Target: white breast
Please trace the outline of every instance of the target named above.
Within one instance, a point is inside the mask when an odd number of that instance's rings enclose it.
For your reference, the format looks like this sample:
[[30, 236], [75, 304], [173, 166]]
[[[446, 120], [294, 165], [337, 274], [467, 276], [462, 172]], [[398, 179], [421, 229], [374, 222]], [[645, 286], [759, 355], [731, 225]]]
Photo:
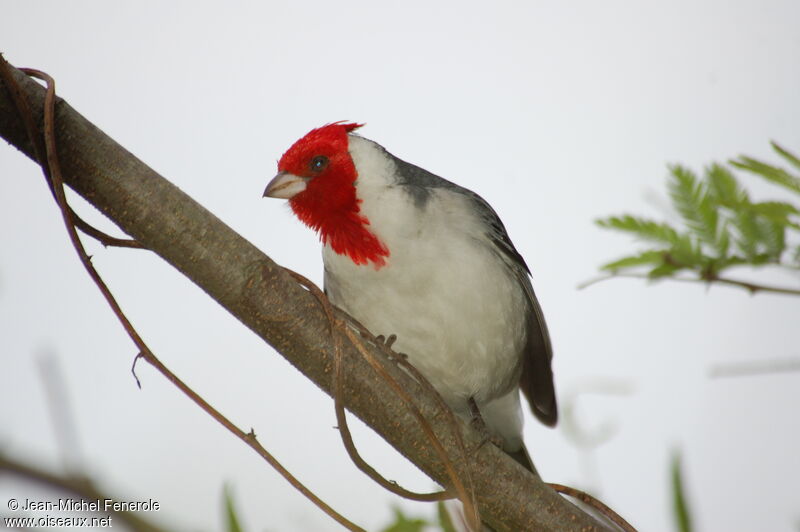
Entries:
[[503, 399], [516, 411], [509, 414], [516, 419], [514, 431], [520, 430], [517, 386], [525, 337], [525, 295], [510, 271], [482, 237], [485, 230], [466, 196], [445, 188], [434, 188], [424, 208], [418, 208], [404, 189], [393, 184], [390, 178], [393, 164], [375, 144], [356, 137], [351, 140], [350, 150], [359, 172], [357, 190], [363, 214], [370, 220], [369, 228], [390, 250], [386, 265], [377, 270], [373, 264], [357, 266], [346, 256], [337, 255], [329, 246], [324, 246], [325, 287], [332, 302], [354, 316], [376, 335], [397, 334], [394, 350], [407, 354], [410, 360], [432, 383], [452, 407], [461, 413], [467, 412], [467, 399], [473, 396], [480, 405], [513, 393], [513, 399]]

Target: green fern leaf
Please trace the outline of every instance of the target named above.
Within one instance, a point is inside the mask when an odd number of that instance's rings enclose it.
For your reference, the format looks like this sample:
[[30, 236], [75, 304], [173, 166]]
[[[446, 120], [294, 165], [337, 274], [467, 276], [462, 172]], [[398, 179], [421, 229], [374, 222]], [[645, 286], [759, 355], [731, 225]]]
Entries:
[[777, 201], [767, 201], [750, 204], [746, 207], [753, 213], [768, 220], [773, 223], [783, 226], [788, 226], [796, 229], [800, 229], [800, 224], [791, 220], [791, 216], [795, 216], [800, 215], [800, 210], [790, 203]]
[[673, 244], [669, 251], [670, 258], [673, 264], [679, 268], [701, 268], [711, 259], [703, 254], [702, 247], [699, 242], [688, 235], [681, 235], [681, 238]]
[[604, 228], [613, 229], [630, 233], [643, 240], [670, 244], [674, 244], [680, 240], [680, 235], [674, 228], [667, 224], [629, 215], [595, 220], [597, 225]]
[[664, 263], [652, 269], [648, 272], [648, 277], [652, 279], [657, 279], [670, 276], [681, 269], [680, 267], [668, 263]]
[[758, 228], [759, 236], [759, 241], [762, 245], [764, 253], [769, 257], [771, 261], [780, 262], [780, 257], [784, 250], [786, 245], [785, 234], [785, 226], [773, 222], [763, 218], [758, 218], [756, 224]]
[[[791, 259], [781, 262], [791, 235], [786, 234], [791, 230], [800, 231], [800, 206], [786, 201], [753, 202], [729, 168], [716, 163], [706, 167], [702, 180], [688, 168], [678, 165], [670, 166], [668, 188], [673, 205], [681, 217], [683, 227], [677, 228], [669, 224], [638, 216], [624, 215], [595, 220], [599, 227], [626, 232], [639, 239], [658, 244], [657, 249], [650, 249], [615, 260], [601, 266], [602, 270], [613, 272], [630, 268], [647, 267], [649, 276], [654, 279], [672, 275], [681, 270], [690, 270], [704, 278], [713, 279], [724, 269], [739, 265], [758, 266], [777, 263], [800, 268], [800, 246], [793, 242]], [[800, 194], [800, 177], [786, 170], [746, 156], [730, 161], [733, 167], [745, 170]], [[792, 166], [789, 170], [800, 169], [800, 158], [772, 142], [775, 151]]]
[[795, 215], [800, 214], [800, 209], [793, 205], [787, 202], [773, 201], [763, 201], [765, 202], [753, 203], [752, 207], [757, 213], [776, 220], [787, 218], [790, 215]]
[[615, 272], [624, 269], [647, 265], [658, 265], [664, 262], [666, 251], [648, 250], [636, 255], [629, 256], [621, 258], [603, 265], [600, 269]]
[[242, 532], [242, 528], [238, 517], [230, 487], [231, 486], [225, 485], [223, 491], [225, 511], [225, 528], [226, 532]]
[[422, 532], [430, 523], [426, 520], [422, 518], [412, 517], [407, 516], [399, 507], [393, 507], [394, 517], [394, 522], [382, 529], [382, 532]]
[[681, 461], [682, 457], [680, 451], [674, 451], [671, 459], [670, 468], [672, 499], [674, 516], [678, 532], [692, 532], [693, 528], [692, 523], [692, 515], [689, 506], [683, 479]]
[[799, 158], [773, 141], [770, 142], [770, 143], [774, 150], [796, 168], [800, 171], [800, 158]]
[[705, 184], [697, 179], [692, 171], [679, 165], [670, 166], [671, 177], [668, 183], [668, 187], [674, 206], [683, 219], [687, 227], [703, 241], [716, 249], [718, 240], [717, 230], [718, 216], [716, 207], [712, 201]]
[[709, 278], [716, 278], [725, 270], [731, 267], [745, 264], [749, 264], [747, 260], [737, 255], [733, 255], [720, 258], [716, 258], [712, 260], [702, 269], [698, 272], [702, 278], [708, 279]]
[[715, 201], [720, 204], [728, 207], [732, 207], [745, 202], [749, 202], [749, 198], [747, 192], [742, 188], [734, 175], [727, 168], [715, 163], [706, 168], [706, 178], [708, 182], [709, 191], [713, 196]]
[[762, 162], [752, 158], [744, 156], [740, 156], [739, 160], [731, 160], [730, 163], [736, 167], [753, 173], [773, 183], [784, 187], [794, 192], [800, 193], [800, 178], [792, 175], [785, 170]]
[[757, 253], [753, 258], [749, 259], [749, 265], [758, 267], [759, 266], [770, 264], [774, 262], [771, 256], [765, 253]]
[[719, 259], [723, 259], [727, 257], [729, 252], [730, 246], [731, 236], [729, 227], [730, 225], [727, 220], [723, 220], [720, 225], [718, 236], [717, 248], [719, 253]]
[[437, 505], [437, 511], [438, 523], [441, 528], [441, 532], [456, 532], [456, 531], [451, 518], [443, 502], [438, 500]]
[[714, 267], [716, 273], [720, 273], [723, 270], [730, 267], [735, 266], [745, 265], [749, 263], [748, 259], [737, 255], [732, 255], [719, 260], [715, 261]]
[[733, 213], [732, 222], [736, 230], [737, 234], [735, 241], [737, 248], [747, 260], [752, 260], [758, 252], [757, 245], [760, 235], [758, 225], [754, 216], [743, 207]]

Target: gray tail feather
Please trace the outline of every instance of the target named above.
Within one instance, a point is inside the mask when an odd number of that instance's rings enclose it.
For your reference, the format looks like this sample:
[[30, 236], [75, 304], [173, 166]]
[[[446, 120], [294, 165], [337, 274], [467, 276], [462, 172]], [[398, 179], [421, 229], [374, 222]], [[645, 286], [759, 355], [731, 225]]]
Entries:
[[[445, 508], [456, 530], [460, 532], [471, 532], [463, 514], [463, 507], [456, 501], [452, 501], [445, 502]], [[521, 465], [538, 477], [538, 473], [524, 444], [519, 450], [511, 452], [505, 452]], [[484, 522], [482, 525], [480, 532], [496, 532], [491, 527]]]

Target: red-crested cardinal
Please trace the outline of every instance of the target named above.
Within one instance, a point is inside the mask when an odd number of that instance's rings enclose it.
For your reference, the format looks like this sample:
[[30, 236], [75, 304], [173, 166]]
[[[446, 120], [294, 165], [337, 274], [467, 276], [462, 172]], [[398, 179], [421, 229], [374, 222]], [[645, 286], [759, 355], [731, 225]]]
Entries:
[[278, 173], [265, 189], [264, 197], [285, 198], [299, 219], [318, 233], [323, 244], [324, 286], [330, 301], [353, 316], [375, 334], [397, 335], [393, 348], [407, 355], [409, 360], [432, 384], [456, 413], [471, 420], [476, 405], [489, 432], [502, 441], [503, 450], [534, 471], [523, 445], [519, 389], [525, 394], [535, 416], [548, 427], [557, 424], [557, 410], [551, 366], [552, 349], [543, 314], [532, 288], [527, 265], [513, 245], [496, 212], [479, 195], [394, 156], [378, 144], [354, 133], [360, 124], [338, 122], [314, 129], [295, 143], [280, 157]]

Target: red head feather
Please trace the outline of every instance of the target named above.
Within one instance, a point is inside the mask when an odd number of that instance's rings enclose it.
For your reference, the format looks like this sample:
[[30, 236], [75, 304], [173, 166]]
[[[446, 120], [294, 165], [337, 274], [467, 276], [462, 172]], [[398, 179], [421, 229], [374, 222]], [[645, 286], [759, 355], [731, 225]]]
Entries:
[[377, 269], [384, 265], [390, 253], [385, 246], [368, 228], [369, 220], [361, 214], [355, 186], [358, 174], [349, 152], [349, 133], [363, 125], [354, 123], [336, 122], [313, 130], [297, 141], [284, 153], [278, 164], [279, 171], [293, 174], [308, 179], [306, 189], [292, 197], [289, 201], [291, 208], [301, 221], [319, 233], [322, 243], [330, 244], [335, 253], [348, 255], [358, 265], [373, 262]]

